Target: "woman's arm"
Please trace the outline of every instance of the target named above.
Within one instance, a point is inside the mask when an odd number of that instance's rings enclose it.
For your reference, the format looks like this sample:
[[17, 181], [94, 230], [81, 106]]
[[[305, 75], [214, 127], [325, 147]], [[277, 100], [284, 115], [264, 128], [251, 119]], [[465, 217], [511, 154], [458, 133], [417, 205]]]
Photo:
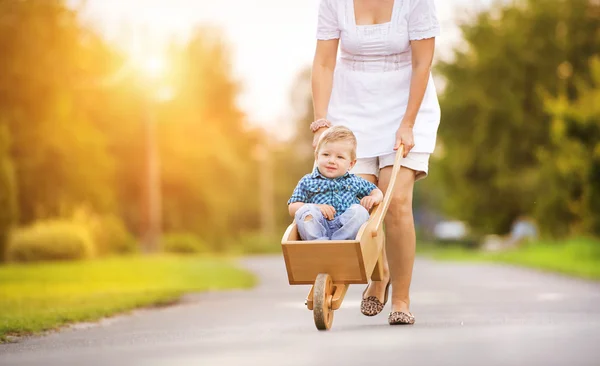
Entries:
[[[329, 40], [318, 40], [317, 43], [312, 69], [311, 83], [314, 120], [326, 118], [333, 84], [333, 76], [336, 62], [339, 39], [331, 39]], [[320, 128], [315, 134], [313, 145], [314, 148], [320, 135], [327, 128]]]
[[430, 75], [434, 52], [435, 42], [435, 38], [419, 40], [411, 41], [412, 55], [412, 73], [408, 104], [402, 123], [406, 127], [413, 127], [426, 90]]
[[412, 74], [408, 102], [406, 111], [396, 135], [396, 142], [393, 150], [399, 149], [400, 145], [404, 145], [404, 156], [405, 158], [414, 146], [413, 128], [429, 81], [435, 45], [435, 38], [427, 38], [429, 39], [415, 40], [411, 41], [412, 55]]

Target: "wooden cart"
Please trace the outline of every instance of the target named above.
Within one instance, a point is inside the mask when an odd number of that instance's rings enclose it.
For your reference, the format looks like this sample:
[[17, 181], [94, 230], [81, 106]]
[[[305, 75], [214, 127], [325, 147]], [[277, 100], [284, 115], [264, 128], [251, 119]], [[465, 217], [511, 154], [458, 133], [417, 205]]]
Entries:
[[312, 285], [305, 303], [308, 309], [313, 311], [314, 319], [317, 330], [329, 330], [333, 320], [333, 311], [339, 309], [350, 284], [367, 284], [369, 278], [376, 281], [381, 280], [382, 274], [383, 247], [384, 243], [383, 220], [389, 206], [393, 190], [400, 167], [400, 162], [403, 152], [402, 146], [397, 152], [390, 183], [383, 200], [371, 213], [369, 220], [360, 229], [355, 240], [333, 241], [329, 240], [321, 241], [302, 241], [299, 236], [295, 221], [289, 225], [282, 238], [282, 250], [290, 285]]

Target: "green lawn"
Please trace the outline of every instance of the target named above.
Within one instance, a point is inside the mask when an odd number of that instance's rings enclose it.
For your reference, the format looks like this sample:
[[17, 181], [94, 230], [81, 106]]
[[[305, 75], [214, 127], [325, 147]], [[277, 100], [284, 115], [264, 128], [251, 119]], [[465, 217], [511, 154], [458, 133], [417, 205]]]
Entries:
[[175, 301], [185, 292], [252, 287], [255, 283], [255, 278], [249, 273], [237, 268], [228, 259], [212, 257], [190, 257], [162, 256], [140, 257], [116, 258], [92, 261], [0, 266], [0, 342], [5, 341], [7, 335], [23, 335], [56, 328], [65, 324], [78, 321], [92, 321], [106, 316], [144, 306], [169, 304]]
[[424, 245], [419, 252], [423, 255], [442, 260], [475, 261], [488, 261], [513, 264], [547, 271], [556, 272], [588, 279], [600, 280], [600, 240], [581, 238], [558, 243], [554, 242], [541, 242], [529, 244], [521, 248], [504, 252], [490, 253], [456, 247], [443, 247], [428, 245]]

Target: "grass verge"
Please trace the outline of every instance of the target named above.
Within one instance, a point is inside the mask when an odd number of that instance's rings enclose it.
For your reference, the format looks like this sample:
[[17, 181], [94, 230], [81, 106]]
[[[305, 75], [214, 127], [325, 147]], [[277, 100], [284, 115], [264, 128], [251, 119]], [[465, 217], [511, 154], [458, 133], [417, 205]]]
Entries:
[[579, 238], [560, 242], [541, 242], [531, 243], [517, 249], [500, 252], [485, 252], [457, 247], [442, 247], [431, 245], [423, 245], [419, 252], [422, 255], [441, 260], [470, 261], [486, 261], [512, 264], [547, 271], [560, 273], [587, 279], [600, 280], [600, 241], [596, 239]]
[[114, 258], [103, 260], [90, 261], [0, 266], [0, 341], [4, 343], [9, 335], [22, 336], [53, 329], [72, 322], [97, 320], [103, 317], [145, 306], [170, 304], [178, 300], [180, 296], [187, 292], [236, 288], [248, 288], [256, 283], [253, 275], [236, 267], [228, 259], [213, 257], [162, 256]]

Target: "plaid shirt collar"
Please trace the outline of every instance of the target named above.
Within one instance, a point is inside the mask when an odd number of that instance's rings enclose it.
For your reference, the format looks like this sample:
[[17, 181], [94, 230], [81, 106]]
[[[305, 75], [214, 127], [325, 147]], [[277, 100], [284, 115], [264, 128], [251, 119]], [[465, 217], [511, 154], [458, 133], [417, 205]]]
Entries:
[[[330, 179], [332, 178], [328, 178], [321, 174], [317, 167], [315, 167], [311, 175], [312, 178], [319, 178], [326, 179]], [[348, 172], [347, 172], [342, 176], [338, 177], [333, 180], [335, 180], [343, 178], [347, 178], [350, 177], [350, 173]]]

